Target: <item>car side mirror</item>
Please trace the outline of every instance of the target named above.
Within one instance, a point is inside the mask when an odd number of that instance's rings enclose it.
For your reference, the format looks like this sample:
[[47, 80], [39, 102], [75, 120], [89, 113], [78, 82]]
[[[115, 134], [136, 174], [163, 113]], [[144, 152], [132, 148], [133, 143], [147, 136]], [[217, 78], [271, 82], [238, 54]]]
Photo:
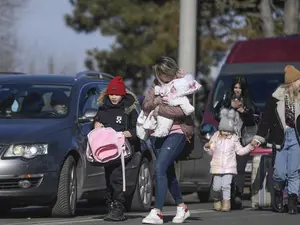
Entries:
[[78, 118], [78, 120], [80, 123], [91, 122], [92, 122], [98, 111], [97, 109], [86, 109], [83, 116]]

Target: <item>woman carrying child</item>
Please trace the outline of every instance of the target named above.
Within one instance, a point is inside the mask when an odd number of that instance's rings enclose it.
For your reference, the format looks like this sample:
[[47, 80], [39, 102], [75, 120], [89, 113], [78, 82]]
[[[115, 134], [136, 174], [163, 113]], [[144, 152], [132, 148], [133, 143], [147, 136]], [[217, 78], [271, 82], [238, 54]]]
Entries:
[[143, 219], [142, 223], [153, 224], [163, 224], [163, 220], [162, 211], [165, 199], [168, 189], [172, 195], [177, 205], [177, 211], [176, 215], [173, 219], [173, 223], [183, 223], [190, 215], [190, 213], [182, 198], [180, 187], [176, 176], [174, 163], [178, 157], [183, 152], [186, 141], [189, 141], [193, 134], [194, 130], [194, 124], [192, 118], [186, 115], [180, 106], [170, 106], [167, 98], [163, 98], [160, 96], [155, 96], [154, 88], [156, 85], [163, 86], [177, 78], [182, 77], [182, 72], [178, 67], [175, 61], [168, 57], [160, 57], [153, 66], [153, 70], [156, 78], [145, 97], [142, 108], [146, 115], [148, 114], [156, 108], [159, 116], [165, 117], [173, 120], [173, 124], [167, 136], [163, 137], [150, 137], [156, 157], [155, 174], [155, 204], [148, 216]]

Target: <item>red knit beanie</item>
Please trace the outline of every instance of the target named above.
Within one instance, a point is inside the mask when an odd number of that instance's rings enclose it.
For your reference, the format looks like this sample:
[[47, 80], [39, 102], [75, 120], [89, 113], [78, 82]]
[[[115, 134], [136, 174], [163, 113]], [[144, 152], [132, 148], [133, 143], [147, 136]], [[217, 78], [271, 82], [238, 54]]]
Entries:
[[121, 76], [117, 76], [113, 78], [108, 85], [106, 92], [107, 95], [116, 95], [125, 96], [126, 94], [126, 89], [124, 83], [124, 82]]

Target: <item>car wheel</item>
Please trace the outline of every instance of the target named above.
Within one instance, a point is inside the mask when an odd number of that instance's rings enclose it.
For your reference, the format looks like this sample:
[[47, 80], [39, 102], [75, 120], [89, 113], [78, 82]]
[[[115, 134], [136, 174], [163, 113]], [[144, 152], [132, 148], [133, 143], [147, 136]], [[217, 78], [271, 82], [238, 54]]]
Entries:
[[55, 204], [52, 209], [52, 215], [58, 217], [73, 217], [75, 214], [77, 199], [77, 183], [76, 164], [74, 158], [70, 155], [65, 161], [60, 174], [59, 183], [58, 187], [57, 200]]
[[132, 197], [130, 208], [131, 211], [149, 211], [152, 202], [153, 192], [153, 186], [152, 175], [148, 159], [144, 158], [140, 166], [137, 181], [135, 190]]
[[198, 191], [197, 194], [199, 199], [201, 203], [206, 203], [210, 201], [210, 195], [211, 197], [210, 193], [211, 191], [209, 190], [207, 191]]

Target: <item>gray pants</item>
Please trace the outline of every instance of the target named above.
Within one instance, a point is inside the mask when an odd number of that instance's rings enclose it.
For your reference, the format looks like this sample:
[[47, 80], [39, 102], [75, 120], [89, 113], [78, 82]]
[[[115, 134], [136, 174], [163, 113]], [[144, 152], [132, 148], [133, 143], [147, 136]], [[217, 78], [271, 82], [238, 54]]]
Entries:
[[231, 194], [231, 184], [233, 176], [232, 174], [215, 174], [213, 180], [213, 191], [217, 193], [220, 193], [222, 190], [222, 199], [225, 200], [230, 200]]

